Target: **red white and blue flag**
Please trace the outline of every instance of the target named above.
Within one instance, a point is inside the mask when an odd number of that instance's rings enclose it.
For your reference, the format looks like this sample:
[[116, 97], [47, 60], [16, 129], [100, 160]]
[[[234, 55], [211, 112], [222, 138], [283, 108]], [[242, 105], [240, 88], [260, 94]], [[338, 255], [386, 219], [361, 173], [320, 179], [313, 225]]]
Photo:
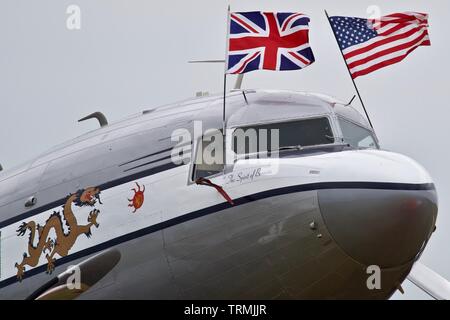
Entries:
[[227, 64], [227, 73], [232, 74], [239, 74], [261, 69], [282, 71], [287, 70], [296, 70], [301, 69], [313, 63], [315, 59], [309, 44], [309, 17], [301, 13], [247, 12], [234, 12], [230, 14], [230, 23]]
[[330, 21], [334, 32], [351, 74], [354, 79], [360, 76], [366, 75], [381, 68], [400, 62], [414, 50], [420, 46], [431, 46], [428, 34], [428, 15], [421, 13], [409, 12], [407, 13], [397, 13], [384, 16], [379, 19], [368, 19], [338, 16], [330, 17]]

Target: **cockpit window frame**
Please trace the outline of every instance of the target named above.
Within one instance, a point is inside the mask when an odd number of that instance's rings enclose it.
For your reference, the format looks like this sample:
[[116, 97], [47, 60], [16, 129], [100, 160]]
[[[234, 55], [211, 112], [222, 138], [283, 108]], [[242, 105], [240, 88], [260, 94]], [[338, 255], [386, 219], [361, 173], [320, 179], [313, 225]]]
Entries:
[[[330, 114], [317, 114], [312, 116], [298, 118], [278, 119], [273, 121], [269, 120], [251, 123], [247, 123], [230, 127], [226, 131], [227, 133], [225, 137], [226, 140], [224, 144], [225, 146], [225, 153], [231, 151], [227, 148], [231, 148], [232, 144], [227, 141], [228, 139], [232, 139], [234, 134], [235, 130], [242, 128], [254, 126], [259, 126], [267, 124], [278, 124], [303, 121], [301, 120], [327, 119], [334, 141], [333, 143], [327, 144], [323, 144], [323, 146], [335, 145], [337, 143], [338, 133], [338, 127], [336, 119]], [[197, 156], [198, 149], [199, 143], [202, 143], [203, 135], [194, 141], [193, 146], [193, 155], [189, 171], [189, 175], [188, 184], [194, 184], [195, 182], [194, 176], [196, 168], [195, 160]], [[217, 177], [224, 174], [230, 169], [230, 165], [224, 164], [223, 171], [206, 177], [205, 178], [209, 179]]]
[[[346, 117], [342, 115], [338, 114], [336, 114], [336, 124], [339, 128], [339, 132], [340, 136], [335, 135], [335, 139], [343, 139], [344, 141], [344, 133], [342, 132], [342, 128], [340, 122], [338, 121], [342, 120], [346, 121], [356, 126], [366, 130], [370, 132], [373, 138], [376, 145], [376, 150], [380, 149], [379, 141], [377, 136], [373, 128], [371, 128]], [[370, 149], [372, 148], [368, 148], [366, 149]], [[353, 145], [352, 148], [354, 148]]]
[[[332, 114], [326, 113], [328, 114], [318, 114], [305, 117], [297, 118], [293, 118], [270, 120], [251, 123], [247, 123], [239, 125], [237, 125], [227, 128], [226, 133], [225, 152], [228, 152], [232, 150], [232, 141], [235, 130], [248, 127], [255, 126], [259, 126], [267, 124], [274, 124], [283, 123], [298, 122], [304, 120], [327, 119], [332, 135], [334, 142], [328, 144], [318, 145], [316, 146], [330, 146], [335, 145], [339, 143], [338, 139], [339, 139], [340, 128], [337, 122], [336, 116]], [[193, 155], [190, 168], [189, 169], [189, 175], [188, 184], [194, 184], [195, 182], [194, 175], [196, 168], [195, 160], [197, 156], [198, 148], [199, 144], [202, 140], [204, 136], [202, 136], [194, 141], [193, 146]], [[211, 179], [220, 176], [224, 174], [230, 170], [230, 165], [224, 164], [223, 171], [217, 173], [204, 178]], [[237, 160], [241, 159], [239, 156]], [[247, 154], [250, 156], [253, 154]]]
[[[199, 138], [195, 139], [192, 148], [192, 153], [193, 157], [191, 157], [191, 162], [189, 170], [189, 175], [188, 184], [194, 184], [196, 183], [196, 179], [194, 179], [194, 176], [197, 164], [195, 162], [197, 158], [197, 155], [199, 144], [203, 142], [203, 138], [206, 136], [204, 134], [199, 137]], [[226, 164], [223, 165], [223, 170], [212, 175], [207, 176], [203, 177], [209, 179], [217, 177], [223, 174], [225, 170], [226, 166]], [[226, 141], [224, 142], [225, 148], [225, 153], [226, 151]], [[225, 158], [225, 154], [224, 152], [224, 156]]]
[[[228, 138], [232, 139], [234, 134], [235, 130], [253, 126], [259, 126], [267, 124], [281, 124], [295, 122], [299, 122], [305, 120], [310, 120], [326, 118], [330, 127], [332, 135], [334, 142], [327, 144], [321, 144], [324, 146], [332, 145], [336, 144], [336, 139], [340, 137], [337, 136], [338, 130], [336, 120], [329, 114], [320, 114], [316, 115], [312, 115], [307, 117], [298, 118], [280, 119], [276, 121], [265, 121], [254, 123], [249, 123], [231, 127], [231, 134]], [[313, 146], [319, 146], [318, 144]], [[248, 155], [253, 155], [249, 153]]]

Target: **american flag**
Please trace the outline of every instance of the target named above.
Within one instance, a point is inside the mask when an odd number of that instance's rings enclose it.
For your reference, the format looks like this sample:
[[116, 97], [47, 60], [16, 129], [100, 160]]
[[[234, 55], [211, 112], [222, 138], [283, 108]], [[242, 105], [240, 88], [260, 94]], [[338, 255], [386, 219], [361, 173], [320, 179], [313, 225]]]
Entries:
[[394, 64], [403, 60], [407, 55], [420, 46], [431, 46], [428, 34], [428, 15], [421, 13], [409, 12], [407, 13], [396, 13], [381, 17], [380, 19], [368, 19], [338, 16], [330, 17], [330, 21], [338, 42], [353, 78], [365, 75], [384, 67]]
[[230, 14], [230, 23], [227, 66], [227, 73], [232, 74], [239, 74], [261, 69], [272, 70], [295, 70], [304, 68], [314, 62], [314, 56], [309, 44], [309, 17], [301, 13], [247, 12], [234, 12]]

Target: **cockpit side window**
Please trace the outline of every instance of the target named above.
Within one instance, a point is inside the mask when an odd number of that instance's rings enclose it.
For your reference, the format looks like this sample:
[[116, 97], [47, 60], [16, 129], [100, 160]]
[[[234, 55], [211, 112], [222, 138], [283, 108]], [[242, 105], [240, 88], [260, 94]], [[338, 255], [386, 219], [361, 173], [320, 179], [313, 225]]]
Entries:
[[[329, 119], [326, 117], [319, 118], [306, 119], [279, 123], [273, 123], [243, 127], [236, 129], [233, 134], [232, 147], [234, 152], [238, 154], [246, 154], [255, 152], [256, 147], [258, 151], [276, 151], [276, 147], [271, 145], [273, 130], [278, 130], [279, 142], [277, 148], [296, 146], [304, 147], [320, 145], [325, 145], [334, 143], [334, 138]], [[243, 132], [248, 136], [250, 132], [254, 132], [258, 142], [258, 146], [252, 146], [249, 138], [242, 144], [243, 138], [239, 144], [239, 134]], [[268, 134], [264, 139], [264, 144], [267, 144], [266, 150], [262, 150], [261, 145], [261, 132]]]
[[216, 134], [212, 135], [205, 135], [198, 141], [196, 151], [196, 156], [194, 159], [192, 173], [192, 181], [195, 181], [200, 178], [205, 178], [214, 176], [223, 172], [225, 159], [224, 158], [224, 142], [222, 130], [216, 130]]
[[341, 117], [338, 117], [338, 121], [340, 125], [342, 133], [343, 142], [350, 144], [352, 147], [360, 149], [378, 149], [377, 143], [372, 131], [356, 124], [352, 122]]

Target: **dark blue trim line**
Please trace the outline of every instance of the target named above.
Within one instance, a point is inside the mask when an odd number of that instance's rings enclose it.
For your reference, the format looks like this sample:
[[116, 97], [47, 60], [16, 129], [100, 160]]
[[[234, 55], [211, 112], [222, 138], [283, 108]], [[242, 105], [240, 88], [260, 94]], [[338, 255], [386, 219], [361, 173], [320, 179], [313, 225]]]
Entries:
[[173, 150], [171, 146], [170, 148], [164, 149], [154, 153], [143, 156], [140, 157], [130, 161], [124, 163], [119, 165], [119, 167], [135, 162], [143, 159], [157, 155], [163, 153]]
[[[140, 237], [195, 219], [227, 209], [233, 207], [268, 198], [283, 195], [300, 192], [328, 189], [363, 189], [386, 190], [402, 190], [406, 191], [423, 190], [435, 190], [434, 184], [411, 184], [389, 183], [361, 182], [326, 182], [291, 186], [270, 190], [242, 197], [234, 200], [234, 206], [226, 202], [202, 209], [138, 230], [91, 247], [58, 259], [56, 261], [59, 266], [69, 262], [83, 257], [109, 248]], [[45, 271], [47, 266], [45, 264], [25, 272], [24, 281], [29, 277]], [[0, 288], [5, 287], [17, 282], [17, 278], [14, 276], [0, 282]]]
[[135, 162], [141, 160], [163, 153], [170, 151], [176, 146], [176, 147], [181, 148], [190, 145], [192, 145], [192, 141], [190, 142], [178, 145], [173, 146], [169, 148], [161, 150], [157, 152], [146, 155], [124, 163], [120, 164], [119, 167]]
[[[172, 157], [172, 155], [168, 155], [168, 156], [151, 161], [144, 163], [140, 165], [135, 166], [125, 170], [122, 172], [126, 172], [134, 170], [148, 165], [151, 164], [161, 161], [171, 159]], [[187, 153], [184, 155], [188, 155]]]
[[147, 166], [147, 165], [155, 163], [161, 161], [171, 159], [172, 155], [170, 155], [154, 160], [138, 165], [134, 167], [129, 168], [123, 171], [124, 172], [126, 172], [134, 170], [141, 167]]

